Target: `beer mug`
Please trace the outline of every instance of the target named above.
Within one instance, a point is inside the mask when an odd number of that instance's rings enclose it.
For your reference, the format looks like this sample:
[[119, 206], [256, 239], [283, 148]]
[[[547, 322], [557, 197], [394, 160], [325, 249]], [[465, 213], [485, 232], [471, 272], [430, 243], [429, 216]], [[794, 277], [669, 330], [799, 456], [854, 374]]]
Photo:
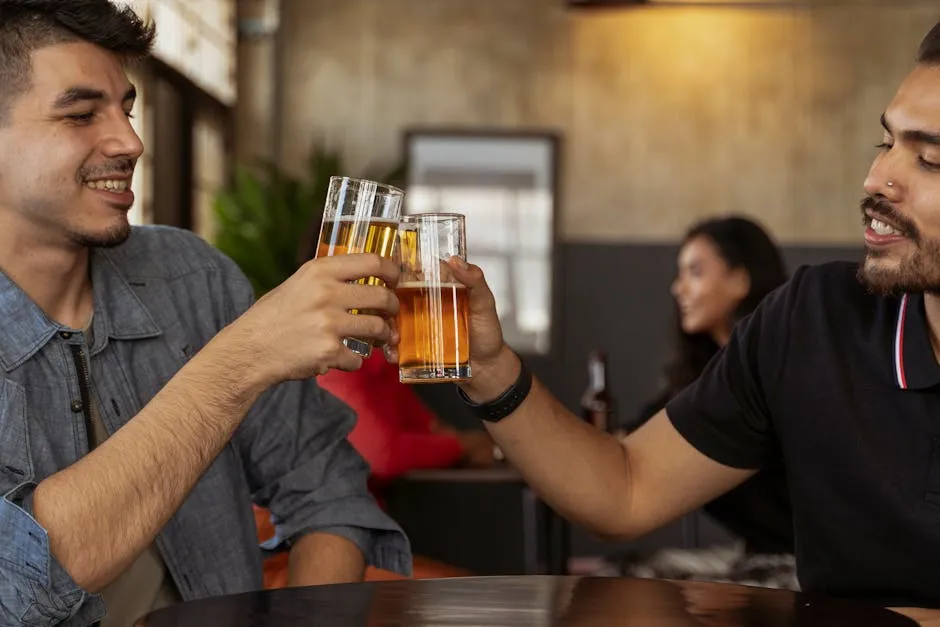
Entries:
[[[323, 216], [316, 257], [322, 257], [362, 253], [374, 253], [384, 257], [393, 257], [396, 251], [398, 227], [404, 192], [398, 188], [371, 181], [335, 176], [330, 181]], [[344, 338], [345, 346], [364, 358], [371, 356], [372, 346], [370, 342], [353, 338]], [[385, 285], [378, 277], [365, 277], [355, 282], [360, 284]], [[353, 314], [372, 312], [367, 311], [351, 310]]]
[[465, 216], [457, 214], [429, 213], [404, 216], [399, 227], [399, 251], [401, 262], [401, 274], [396, 291], [400, 305], [397, 324], [400, 333], [399, 356], [399, 378], [402, 383], [428, 383], [464, 381], [471, 378], [471, 365], [469, 359], [469, 300], [466, 288], [455, 279], [446, 261], [452, 257], [466, 258]]

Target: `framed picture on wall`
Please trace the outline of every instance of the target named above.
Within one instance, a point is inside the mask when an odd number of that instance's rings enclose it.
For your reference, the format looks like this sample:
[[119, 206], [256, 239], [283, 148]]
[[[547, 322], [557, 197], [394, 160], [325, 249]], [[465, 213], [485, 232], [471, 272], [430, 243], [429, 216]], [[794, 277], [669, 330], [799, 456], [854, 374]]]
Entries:
[[550, 132], [528, 132], [425, 130], [409, 130], [404, 137], [408, 175], [405, 213], [420, 213], [438, 211], [466, 214], [469, 259], [482, 268], [494, 293], [506, 341], [518, 352], [528, 354], [548, 354], [552, 347], [553, 325], [557, 310], [557, 267], [555, 263], [559, 136]]

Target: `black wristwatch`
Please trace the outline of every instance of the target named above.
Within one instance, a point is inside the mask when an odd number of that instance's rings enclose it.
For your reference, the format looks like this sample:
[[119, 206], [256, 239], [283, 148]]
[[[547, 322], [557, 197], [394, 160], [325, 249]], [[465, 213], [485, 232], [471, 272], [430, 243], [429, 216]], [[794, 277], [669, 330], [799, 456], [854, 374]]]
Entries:
[[480, 419], [491, 422], [498, 422], [515, 411], [524, 401], [530, 393], [532, 385], [532, 375], [520, 359], [520, 371], [517, 379], [510, 387], [494, 400], [483, 403], [475, 403], [458, 387], [458, 394], [462, 400]]

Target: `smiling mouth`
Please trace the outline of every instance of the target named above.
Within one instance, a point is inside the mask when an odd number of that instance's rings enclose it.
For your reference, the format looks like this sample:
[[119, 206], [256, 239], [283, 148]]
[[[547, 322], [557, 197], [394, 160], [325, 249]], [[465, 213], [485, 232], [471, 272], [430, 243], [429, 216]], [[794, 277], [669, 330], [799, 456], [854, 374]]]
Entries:
[[900, 227], [886, 218], [881, 214], [870, 210], [866, 212], [866, 226], [870, 228], [876, 235], [883, 237], [900, 237], [909, 238], [905, 230]]
[[125, 191], [130, 188], [130, 181], [127, 179], [105, 179], [103, 180], [86, 181], [85, 186], [91, 189], [102, 191], [107, 191], [119, 193]]
[[881, 236], [903, 236], [903, 233], [889, 224], [879, 219], [872, 219], [869, 226], [877, 234]]

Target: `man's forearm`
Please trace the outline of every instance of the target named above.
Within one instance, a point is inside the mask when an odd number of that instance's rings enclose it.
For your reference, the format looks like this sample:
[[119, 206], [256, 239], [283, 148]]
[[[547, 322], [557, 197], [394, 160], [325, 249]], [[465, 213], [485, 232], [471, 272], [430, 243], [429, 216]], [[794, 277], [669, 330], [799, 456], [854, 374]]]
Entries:
[[290, 560], [289, 585], [293, 587], [324, 584], [358, 582], [363, 580], [365, 571], [365, 559], [359, 548], [352, 542], [340, 536], [327, 533], [319, 533], [315, 532], [304, 536], [295, 543], [290, 552]]
[[[548, 503], [562, 515], [601, 535], [620, 535], [628, 518], [630, 493], [625, 448], [613, 438], [574, 416], [536, 380], [528, 397], [513, 414], [497, 423], [483, 422], [510, 462], [522, 472], [528, 484]], [[510, 386], [519, 375], [519, 358], [507, 350], [486, 376], [472, 379], [470, 384], [463, 386], [466, 393], [476, 402], [492, 400]]]
[[920, 627], [940, 627], [940, 610], [908, 607], [909, 608], [887, 608], [893, 611], [917, 622]]
[[178, 508], [229, 439], [264, 387], [249, 380], [250, 359], [242, 360], [226, 349], [224, 341], [217, 338], [187, 364], [131, 421], [91, 453], [69, 467], [45, 479], [37, 486], [33, 499], [34, 516], [49, 534], [51, 551], [79, 586], [97, 593], [120, 574], [147, 547]]

